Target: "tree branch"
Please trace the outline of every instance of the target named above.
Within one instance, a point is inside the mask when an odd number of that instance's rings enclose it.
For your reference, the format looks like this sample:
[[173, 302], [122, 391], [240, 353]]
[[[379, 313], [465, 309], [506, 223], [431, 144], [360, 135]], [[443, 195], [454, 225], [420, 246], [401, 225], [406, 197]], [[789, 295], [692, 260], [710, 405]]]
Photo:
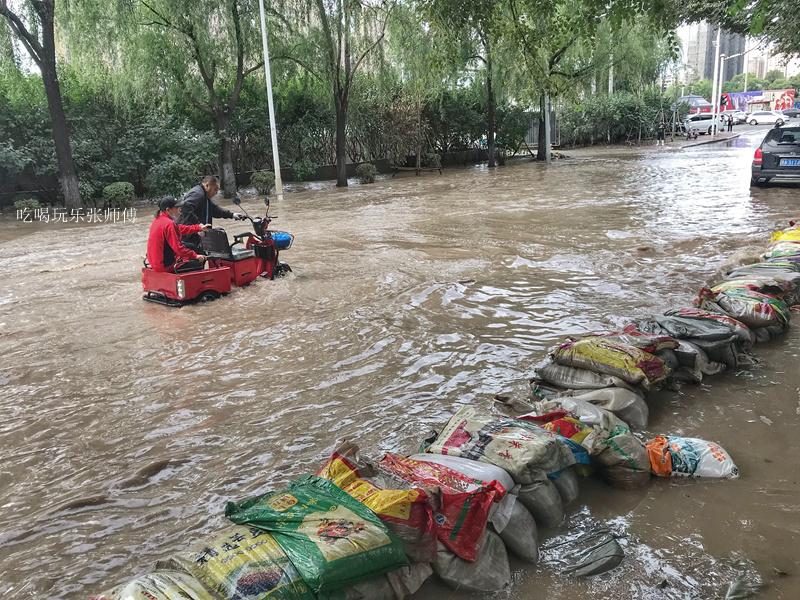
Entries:
[[303, 61], [293, 56], [289, 55], [279, 55], [271, 57], [271, 61], [284, 60], [288, 60], [295, 63], [302, 68], [319, 81], [322, 82], [324, 81], [323, 77], [309, 65]]
[[333, 40], [329, 22], [324, 5], [323, 0], [317, 0], [317, 8], [325, 37], [328, 53], [329, 66], [332, 76], [336, 76], [337, 72], [338, 61], [335, 49], [333, 44]]
[[358, 59], [348, 75], [346, 83], [348, 90], [350, 86], [355, 73], [363, 61], [370, 52], [380, 44], [385, 36], [387, 24], [389, 19], [390, 14], [395, 5], [393, 4], [386, 12], [385, 17], [382, 24], [380, 33], [371, 45], [367, 47]]
[[2, 0], [0, 7], [0, 15], [3, 15], [8, 21], [11, 28], [23, 44], [33, 60], [36, 62], [37, 66], [42, 67], [44, 56], [44, 50], [37, 37], [32, 34], [25, 26], [25, 25], [18, 15], [8, 8], [6, 0]]

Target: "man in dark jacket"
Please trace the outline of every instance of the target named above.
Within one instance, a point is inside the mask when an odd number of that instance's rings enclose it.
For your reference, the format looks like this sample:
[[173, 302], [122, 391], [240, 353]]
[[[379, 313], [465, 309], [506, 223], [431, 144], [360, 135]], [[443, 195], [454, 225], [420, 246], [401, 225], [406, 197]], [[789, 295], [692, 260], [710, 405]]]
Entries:
[[[230, 218], [240, 220], [245, 218], [243, 214], [232, 212], [217, 205], [211, 200], [219, 191], [219, 180], [214, 176], [205, 176], [200, 184], [190, 189], [184, 196], [181, 202], [181, 213], [177, 220], [179, 225], [212, 224], [213, 218]], [[182, 244], [198, 252], [203, 246], [198, 232], [182, 237]]]

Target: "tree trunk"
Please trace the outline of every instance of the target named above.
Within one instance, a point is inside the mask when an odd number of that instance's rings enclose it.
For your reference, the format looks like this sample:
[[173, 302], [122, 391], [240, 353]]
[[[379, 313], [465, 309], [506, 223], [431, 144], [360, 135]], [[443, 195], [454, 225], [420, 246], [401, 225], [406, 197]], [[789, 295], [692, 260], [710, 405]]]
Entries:
[[59, 172], [59, 181], [64, 198], [65, 206], [69, 208], [77, 208], [81, 206], [77, 175], [71, 151], [68, 128], [63, 105], [57, 73], [54, 40], [53, 14], [49, 14], [47, 18], [42, 19], [42, 34], [44, 54], [42, 62], [40, 66], [47, 99]]
[[340, 92], [335, 95], [336, 121], [336, 159], [337, 187], [348, 187], [347, 177], [346, 148], [346, 130], [347, 108], [347, 99], [342, 97]]
[[221, 187], [225, 198], [231, 198], [235, 196], [237, 192], [237, 185], [233, 161], [233, 144], [229, 133], [230, 119], [227, 113], [222, 109], [217, 112], [217, 131], [220, 141], [220, 151], [219, 158], [221, 173]]
[[549, 99], [547, 94], [543, 92], [540, 97], [540, 107], [539, 124], [537, 140], [537, 161], [550, 161], [551, 156], [550, 143], [551, 145], [550, 134], [550, 122]]
[[487, 72], [486, 91], [487, 113], [487, 136], [488, 166], [490, 168], [495, 167], [495, 141], [496, 119], [495, 95], [492, 85], [492, 64], [490, 50], [487, 42], [486, 47], [487, 51], [486, 62]]

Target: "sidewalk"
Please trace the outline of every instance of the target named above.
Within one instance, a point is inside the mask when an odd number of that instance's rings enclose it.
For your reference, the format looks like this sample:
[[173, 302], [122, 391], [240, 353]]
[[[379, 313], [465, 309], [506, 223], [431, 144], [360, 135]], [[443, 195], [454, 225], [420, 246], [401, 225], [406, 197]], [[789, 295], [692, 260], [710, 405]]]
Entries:
[[737, 138], [743, 133], [741, 132], [720, 132], [713, 137], [709, 135], [700, 136], [695, 140], [689, 141], [678, 139], [665, 145], [680, 148], [688, 148], [708, 144], [722, 142]]

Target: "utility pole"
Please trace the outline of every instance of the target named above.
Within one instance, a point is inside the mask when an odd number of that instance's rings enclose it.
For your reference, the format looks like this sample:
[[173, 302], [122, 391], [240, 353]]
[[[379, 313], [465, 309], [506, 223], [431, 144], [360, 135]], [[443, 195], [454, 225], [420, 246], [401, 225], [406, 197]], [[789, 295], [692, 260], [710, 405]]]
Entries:
[[609, 66], [608, 83], [608, 93], [609, 95], [613, 94], [614, 86], [614, 75], [613, 70], [614, 72], [613, 59], [613, 53], [611, 53], [609, 58], [610, 62]]
[[269, 116], [275, 181], [276, 199], [280, 202], [283, 198], [283, 190], [277, 139], [277, 132], [273, 100], [271, 74], [265, 14], [263, 0], [259, 0], [260, 20], [262, 39], [262, 44], [264, 59], [264, 68], [266, 83]]
[[714, 73], [712, 83], [712, 131], [711, 136], [714, 137], [716, 133], [716, 125], [718, 117], [718, 111], [719, 91], [717, 88], [717, 82], [719, 73], [720, 57], [720, 48], [721, 26], [719, 23], [717, 27], [716, 43], [714, 65]]

